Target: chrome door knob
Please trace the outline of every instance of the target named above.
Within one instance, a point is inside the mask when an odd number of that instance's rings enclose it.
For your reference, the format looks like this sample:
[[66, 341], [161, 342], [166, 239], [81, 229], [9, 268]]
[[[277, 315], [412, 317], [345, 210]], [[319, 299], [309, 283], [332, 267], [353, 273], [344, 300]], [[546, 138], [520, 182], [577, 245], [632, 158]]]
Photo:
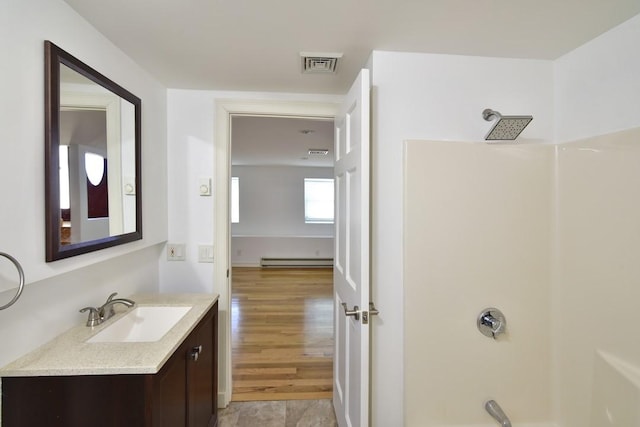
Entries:
[[349, 317], [350, 316], [354, 317], [356, 321], [360, 319], [360, 311], [358, 306], [356, 304], [352, 310], [348, 310], [347, 303], [342, 303], [342, 308], [343, 306], [345, 316]]
[[369, 305], [369, 313], [371, 316], [378, 315], [379, 315], [379, 310], [376, 308], [374, 303], [372, 302], [370, 302]]

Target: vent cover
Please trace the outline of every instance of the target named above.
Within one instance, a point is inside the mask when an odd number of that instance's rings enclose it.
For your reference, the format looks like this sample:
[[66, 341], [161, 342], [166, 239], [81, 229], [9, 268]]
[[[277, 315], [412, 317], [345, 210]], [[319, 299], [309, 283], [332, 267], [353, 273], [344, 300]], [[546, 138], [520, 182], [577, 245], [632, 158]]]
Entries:
[[327, 149], [309, 149], [308, 152], [309, 155], [328, 155], [329, 150]]
[[301, 52], [302, 72], [305, 73], [313, 73], [332, 74], [337, 72], [338, 59], [342, 57], [342, 53], [315, 53]]

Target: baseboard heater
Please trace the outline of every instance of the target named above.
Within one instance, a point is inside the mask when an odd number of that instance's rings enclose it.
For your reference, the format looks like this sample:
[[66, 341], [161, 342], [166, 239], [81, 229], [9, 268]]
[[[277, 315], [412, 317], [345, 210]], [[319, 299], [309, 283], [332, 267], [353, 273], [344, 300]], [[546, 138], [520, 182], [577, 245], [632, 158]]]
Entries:
[[262, 257], [260, 263], [261, 267], [269, 268], [270, 267], [290, 267], [288, 268], [296, 267], [301, 268], [324, 267], [333, 267], [333, 258], [270, 258]]

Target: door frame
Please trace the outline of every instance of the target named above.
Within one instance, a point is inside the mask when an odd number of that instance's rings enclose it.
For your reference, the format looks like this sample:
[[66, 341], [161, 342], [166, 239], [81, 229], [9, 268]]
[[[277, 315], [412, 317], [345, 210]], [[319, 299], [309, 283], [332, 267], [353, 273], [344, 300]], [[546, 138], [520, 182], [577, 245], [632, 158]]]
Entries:
[[231, 278], [230, 197], [231, 157], [231, 117], [236, 115], [305, 118], [334, 119], [339, 109], [340, 103], [244, 99], [220, 99], [215, 102], [214, 165], [215, 169], [214, 196], [214, 289], [219, 295], [220, 320], [219, 325], [219, 382], [218, 407], [227, 407], [232, 398], [232, 359], [231, 336]]

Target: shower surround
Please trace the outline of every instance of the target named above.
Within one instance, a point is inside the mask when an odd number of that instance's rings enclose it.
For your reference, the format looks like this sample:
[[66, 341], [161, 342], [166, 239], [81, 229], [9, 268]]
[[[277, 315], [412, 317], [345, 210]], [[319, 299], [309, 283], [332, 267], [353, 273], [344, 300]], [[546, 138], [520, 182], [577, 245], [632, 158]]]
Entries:
[[[464, 142], [412, 141], [405, 142], [404, 227], [405, 372], [404, 389], [406, 426], [493, 426], [498, 425], [484, 409], [485, 401], [496, 400], [515, 426], [599, 427], [640, 425], [640, 345], [635, 338], [640, 319], [640, 261], [640, 128], [562, 144], [517, 144], [493, 145]], [[487, 306], [502, 310], [508, 322], [506, 333], [494, 340], [481, 334], [476, 327], [476, 315]]]

